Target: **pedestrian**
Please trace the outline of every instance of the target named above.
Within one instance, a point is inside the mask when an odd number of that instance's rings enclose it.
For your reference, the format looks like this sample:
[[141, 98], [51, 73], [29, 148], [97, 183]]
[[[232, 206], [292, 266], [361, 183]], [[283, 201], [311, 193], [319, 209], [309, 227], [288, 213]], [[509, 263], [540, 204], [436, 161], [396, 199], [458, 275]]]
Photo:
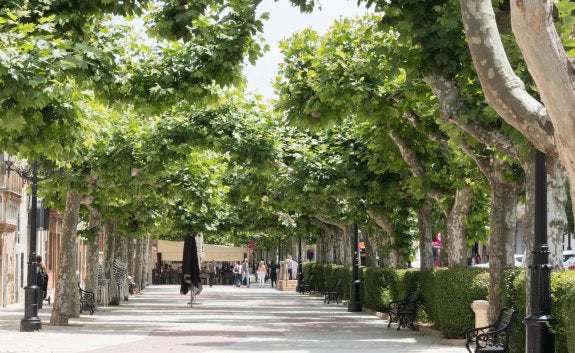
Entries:
[[269, 269], [270, 273], [271, 287], [274, 288], [274, 282], [277, 287], [277, 275], [278, 265], [274, 262], [276, 261], [272, 261]]
[[266, 262], [262, 260], [262, 262], [261, 260], [257, 269], [257, 274], [258, 286], [259, 288], [263, 288], [265, 283], [265, 279], [267, 274], [267, 267], [265, 263]]
[[40, 288], [41, 292], [40, 294], [42, 297], [42, 301], [46, 300], [47, 294], [48, 277], [46, 268], [44, 264], [42, 262], [42, 256], [38, 255], [37, 256], [36, 258], [37, 262], [37, 274], [36, 285]]
[[288, 279], [290, 280], [294, 279], [292, 278], [293, 270], [293, 263], [292, 256], [290, 255], [288, 255], [286, 260], [286, 264], [288, 275]]
[[208, 277], [209, 287], [212, 287], [215, 282], [216, 274], [217, 269], [216, 264], [214, 260], [212, 260], [208, 265]]
[[299, 270], [298, 272], [299, 265], [298, 261], [292, 259], [292, 277], [291, 279], [297, 280], [299, 275]]
[[236, 264], [234, 266], [232, 271], [234, 275], [234, 279], [236, 287], [240, 287], [241, 286], [242, 276], [242, 272], [240, 262], [239, 260], [236, 260]]
[[246, 257], [241, 267], [242, 279], [242, 283], [244, 283], [248, 289], [249, 287], [250, 289], [250, 270], [249, 261], [247, 257]]

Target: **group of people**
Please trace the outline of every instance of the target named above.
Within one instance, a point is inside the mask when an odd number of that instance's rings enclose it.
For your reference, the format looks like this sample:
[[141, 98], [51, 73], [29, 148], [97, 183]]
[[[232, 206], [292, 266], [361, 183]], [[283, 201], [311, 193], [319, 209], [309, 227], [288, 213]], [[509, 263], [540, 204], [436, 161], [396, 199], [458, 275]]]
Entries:
[[[259, 288], [263, 288], [267, 279], [271, 279], [271, 287], [277, 286], [278, 277], [278, 273], [280, 266], [273, 261], [268, 266], [264, 260], [261, 260], [255, 268], [255, 277]], [[250, 288], [250, 268], [249, 259], [245, 258], [243, 262], [237, 260], [232, 271], [235, 277], [235, 282], [236, 287], [240, 287], [243, 285], [248, 288]], [[288, 255], [286, 261], [288, 275], [288, 279], [297, 279], [297, 275], [298, 265], [297, 261], [293, 260], [291, 255]]]

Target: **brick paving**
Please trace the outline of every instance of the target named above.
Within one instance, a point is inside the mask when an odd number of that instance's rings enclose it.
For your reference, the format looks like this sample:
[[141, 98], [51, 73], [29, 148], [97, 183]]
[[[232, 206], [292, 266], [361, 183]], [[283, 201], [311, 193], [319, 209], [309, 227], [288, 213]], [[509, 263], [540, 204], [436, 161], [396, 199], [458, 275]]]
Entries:
[[139, 353], [192, 351], [220, 353], [235, 352], [333, 353], [357, 351], [363, 353], [466, 353], [464, 346], [443, 345], [441, 339], [435, 336], [403, 329], [387, 328], [387, 321], [367, 313], [349, 313], [345, 304], [323, 304], [323, 297], [280, 291], [270, 288], [223, 286], [205, 287], [192, 306], [188, 305], [190, 297], [179, 295], [179, 285], [158, 285], [148, 287], [139, 295], [133, 295], [119, 306], [99, 307], [93, 316], [84, 314], [79, 318], [70, 320], [70, 326], [56, 327], [48, 325], [51, 306], [45, 304], [39, 315], [44, 326], [40, 332], [19, 332], [20, 321], [23, 316], [23, 305], [19, 304], [0, 309], [0, 353], [62, 353], [81, 352], [98, 353], [135, 352]]

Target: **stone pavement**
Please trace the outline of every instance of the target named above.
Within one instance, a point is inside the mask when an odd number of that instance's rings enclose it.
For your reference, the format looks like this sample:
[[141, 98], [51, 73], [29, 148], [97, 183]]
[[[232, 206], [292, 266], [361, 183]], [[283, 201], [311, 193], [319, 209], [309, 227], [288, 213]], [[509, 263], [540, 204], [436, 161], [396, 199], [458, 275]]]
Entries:
[[0, 309], [0, 353], [57, 353], [80, 352], [100, 353], [133, 352], [141, 353], [160, 352], [211, 352], [215, 353], [234, 352], [332, 353], [357, 351], [363, 353], [466, 353], [464, 346], [444, 346], [438, 337], [405, 329], [387, 328], [387, 321], [366, 313], [349, 313], [346, 305], [324, 304], [321, 297], [288, 292], [282, 292], [269, 288], [223, 286], [205, 287], [190, 308], [189, 301], [190, 297], [179, 295], [179, 285], [159, 285], [147, 287], [140, 295], [133, 295], [119, 306], [100, 307], [93, 316], [84, 313], [80, 318], [70, 320], [70, 326], [56, 327], [48, 325], [51, 306], [45, 304], [39, 315], [44, 326], [40, 332], [19, 332], [20, 321], [23, 316], [23, 304], [18, 304]]

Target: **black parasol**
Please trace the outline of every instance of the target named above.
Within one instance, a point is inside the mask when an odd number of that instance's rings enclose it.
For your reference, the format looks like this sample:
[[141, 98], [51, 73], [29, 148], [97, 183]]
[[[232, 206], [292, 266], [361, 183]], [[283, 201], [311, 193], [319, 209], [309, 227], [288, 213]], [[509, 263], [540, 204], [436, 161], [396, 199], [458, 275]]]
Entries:
[[193, 235], [187, 235], [184, 242], [181, 279], [181, 286], [180, 293], [186, 295], [192, 286], [192, 292], [195, 296], [200, 293], [202, 289], [202, 285], [200, 275], [200, 270], [196, 240]]

